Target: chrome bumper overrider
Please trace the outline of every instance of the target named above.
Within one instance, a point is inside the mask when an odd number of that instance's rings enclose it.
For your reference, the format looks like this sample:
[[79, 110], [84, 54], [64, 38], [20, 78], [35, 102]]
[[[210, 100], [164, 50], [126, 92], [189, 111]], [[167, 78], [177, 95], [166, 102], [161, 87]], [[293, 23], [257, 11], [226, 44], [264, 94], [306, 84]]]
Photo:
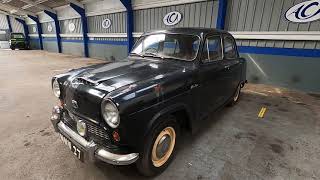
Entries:
[[[88, 156], [88, 160], [93, 162], [97, 159], [98, 159], [107, 163], [115, 165], [126, 165], [134, 163], [139, 157], [139, 153], [121, 154], [115, 154], [102, 147], [100, 147], [93, 141], [88, 141], [76, 133], [60, 120], [61, 116], [61, 109], [58, 110], [56, 106], [53, 111], [53, 114], [51, 118], [51, 121], [54, 127], [55, 131], [60, 133], [67, 137], [73, 143], [77, 145], [86, 152]], [[57, 118], [57, 114], [59, 114], [58, 116]]]

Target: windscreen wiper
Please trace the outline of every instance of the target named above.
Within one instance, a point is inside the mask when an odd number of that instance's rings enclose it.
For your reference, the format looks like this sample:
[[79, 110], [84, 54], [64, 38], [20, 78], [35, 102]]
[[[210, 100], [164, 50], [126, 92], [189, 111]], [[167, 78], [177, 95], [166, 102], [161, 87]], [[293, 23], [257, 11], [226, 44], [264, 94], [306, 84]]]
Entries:
[[135, 56], [144, 57], [143, 55], [135, 53], [131, 53], [128, 55], [132, 56], [131, 55]]
[[155, 53], [147, 52], [148, 53], [144, 53], [143, 56], [147, 57], [151, 57], [156, 58], [165, 59], [161, 56], [159, 56]]

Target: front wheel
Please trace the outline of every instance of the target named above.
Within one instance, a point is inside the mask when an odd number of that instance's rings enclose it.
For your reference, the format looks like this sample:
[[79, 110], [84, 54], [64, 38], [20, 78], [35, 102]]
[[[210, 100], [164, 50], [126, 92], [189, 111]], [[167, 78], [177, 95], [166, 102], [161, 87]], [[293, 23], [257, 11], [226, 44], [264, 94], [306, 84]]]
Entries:
[[140, 173], [146, 176], [154, 176], [160, 173], [166, 169], [171, 162], [174, 156], [178, 139], [180, 128], [176, 121], [174, 117], [166, 117], [168, 118], [161, 119], [159, 124], [155, 126], [148, 136], [142, 153], [140, 153], [140, 158], [137, 163], [137, 167]]
[[12, 49], [10, 50], [15, 50], [15, 47], [13, 46], [9, 47]]

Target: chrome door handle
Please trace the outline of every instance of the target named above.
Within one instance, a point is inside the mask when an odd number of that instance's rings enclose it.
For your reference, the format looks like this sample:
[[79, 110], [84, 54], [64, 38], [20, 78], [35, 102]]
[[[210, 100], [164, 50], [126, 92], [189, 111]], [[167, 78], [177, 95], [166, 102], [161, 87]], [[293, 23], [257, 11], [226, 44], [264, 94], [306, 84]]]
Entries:
[[230, 69], [230, 66], [229, 65], [225, 65], [224, 68], [226, 69]]

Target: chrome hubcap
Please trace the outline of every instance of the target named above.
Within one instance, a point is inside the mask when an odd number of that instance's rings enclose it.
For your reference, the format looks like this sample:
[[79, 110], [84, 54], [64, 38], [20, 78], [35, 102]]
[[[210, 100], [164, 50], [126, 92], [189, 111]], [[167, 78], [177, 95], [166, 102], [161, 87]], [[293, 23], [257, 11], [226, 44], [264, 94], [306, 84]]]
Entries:
[[158, 158], [162, 158], [168, 150], [171, 142], [171, 140], [169, 136], [170, 135], [164, 135], [160, 140], [157, 146], [156, 153], [156, 154]]

